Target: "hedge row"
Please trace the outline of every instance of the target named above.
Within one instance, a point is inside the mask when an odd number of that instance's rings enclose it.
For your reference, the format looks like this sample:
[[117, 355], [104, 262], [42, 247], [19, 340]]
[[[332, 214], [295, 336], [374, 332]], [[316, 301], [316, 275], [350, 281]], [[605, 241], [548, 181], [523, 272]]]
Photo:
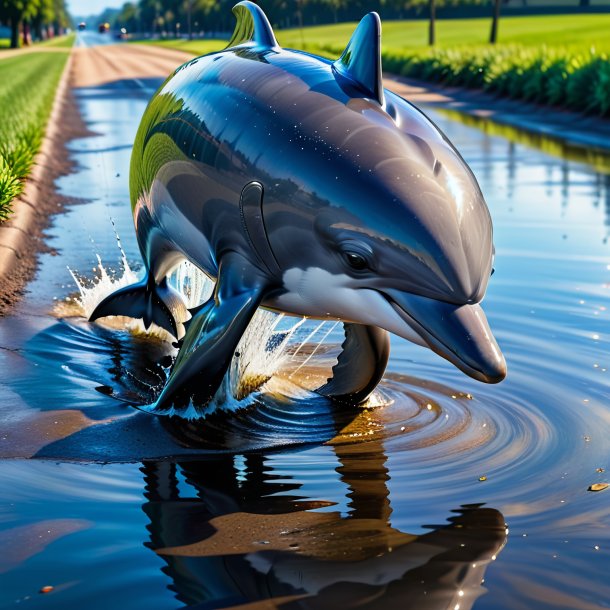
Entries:
[[[504, 45], [495, 47], [442, 48], [419, 51], [383, 51], [383, 69], [390, 73], [450, 85], [482, 89], [503, 96], [604, 116], [610, 115], [610, 61], [607, 53], [597, 53], [593, 48], [579, 53], [561, 48], [531, 47], [516, 45]], [[342, 50], [331, 46], [312, 47], [305, 50], [331, 57], [337, 57]]]

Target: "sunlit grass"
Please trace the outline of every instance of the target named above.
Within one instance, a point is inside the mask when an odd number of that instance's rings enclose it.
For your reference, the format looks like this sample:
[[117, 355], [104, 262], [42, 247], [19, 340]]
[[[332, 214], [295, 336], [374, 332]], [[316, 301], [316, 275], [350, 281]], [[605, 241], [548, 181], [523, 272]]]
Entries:
[[[499, 39], [502, 44], [513, 43], [528, 46], [549, 46], [572, 47], [576, 49], [588, 48], [593, 45], [599, 50], [604, 49], [610, 50], [610, 14], [596, 14], [594, 15], [561, 15], [505, 17], [500, 20]], [[298, 29], [280, 30], [276, 32], [278, 40], [285, 47], [301, 48], [305, 44], [311, 45], [344, 47], [357, 24], [357, 22], [304, 28], [302, 32]], [[491, 20], [487, 18], [442, 20], [437, 21], [437, 47], [468, 46], [486, 44], [490, 33]], [[382, 43], [384, 50], [419, 49], [427, 47], [428, 24], [426, 20], [410, 21], [383, 21], [382, 26]]]
[[42, 53], [33, 52], [0, 60], [0, 220], [4, 220], [11, 214], [11, 201], [22, 192], [25, 180], [31, 169], [34, 158], [40, 147], [54, 98], [56, 88], [69, 53]]
[[[63, 36], [59, 36], [45, 41], [33, 43], [32, 47], [53, 47], [68, 48], [73, 46], [76, 36], [74, 33]], [[10, 48], [10, 38], [0, 38], [0, 50]]]
[[75, 32], [67, 35], [63, 36], [56, 37], [40, 43], [37, 43], [41, 46], [54, 47], [69, 48], [73, 46], [76, 36]]
[[137, 40], [132, 42], [136, 44], [155, 44], [153, 45], [179, 50], [197, 55], [202, 55], [220, 50], [227, 46], [227, 40], [210, 39], [194, 40], [190, 41], [184, 37], [180, 39], [156, 40]]
[[[502, 18], [500, 24], [500, 45], [513, 44], [536, 47], [560, 47], [576, 52], [595, 47], [597, 51], [610, 50], [610, 14], [568, 15], [509, 17]], [[343, 49], [358, 23], [344, 23], [295, 29], [275, 30], [280, 45], [289, 48], [332, 48]], [[441, 48], [480, 45], [487, 45], [491, 22], [487, 17], [474, 19], [448, 20], [437, 20], [437, 47]], [[427, 47], [427, 32], [428, 24], [426, 20], [408, 21], [383, 21], [382, 48], [388, 51], [423, 49]], [[199, 55], [218, 50], [226, 46], [226, 41], [209, 39], [189, 41], [184, 38], [153, 42], [159, 45], [191, 52]]]

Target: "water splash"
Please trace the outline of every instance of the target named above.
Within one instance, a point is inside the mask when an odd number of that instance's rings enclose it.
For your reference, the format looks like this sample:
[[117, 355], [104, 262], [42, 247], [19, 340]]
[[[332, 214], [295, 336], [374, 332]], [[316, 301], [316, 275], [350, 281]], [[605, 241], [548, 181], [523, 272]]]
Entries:
[[87, 279], [68, 267], [68, 270], [77, 286], [80, 296], [72, 300], [80, 307], [82, 316], [89, 318], [98, 304], [113, 292], [121, 288], [136, 282], [140, 279], [138, 275], [130, 266], [123, 251], [121, 261], [122, 273], [118, 275], [108, 270], [104, 265], [100, 256], [96, 253], [96, 258], [98, 263], [94, 270], [98, 275], [93, 279]]
[[[249, 405], [255, 393], [263, 389], [279, 370], [292, 368], [291, 377], [303, 367], [319, 349], [322, 343], [335, 327], [336, 323], [328, 329], [303, 363], [294, 362], [295, 356], [327, 322], [321, 322], [298, 343], [296, 350], [289, 345], [306, 322], [307, 318], [294, 318], [260, 309], [256, 313], [239, 343], [226, 376], [221, 387], [209, 406], [209, 413], [217, 409], [235, 410]], [[104, 264], [100, 256], [96, 254], [98, 264], [94, 269], [96, 275], [92, 279], [68, 268], [80, 294], [69, 301], [74, 307], [69, 313], [88, 318], [103, 299], [118, 289], [140, 280], [140, 275], [130, 266], [117, 234], [117, 244], [121, 256], [119, 271], [114, 271]], [[185, 260], [176, 266], [168, 275], [168, 282], [182, 297], [187, 308], [191, 309], [207, 301], [213, 295], [215, 283], [196, 266]], [[103, 323], [112, 327], [125, 329], [135, 334], [145, 334], [167, 341], [174, 340], [166, 331], [153, 325], [147, 331], [142, 321], [118, 316], [104, 319]], [[302, 389], [296, 384], [291, 384], [296, 395]]]

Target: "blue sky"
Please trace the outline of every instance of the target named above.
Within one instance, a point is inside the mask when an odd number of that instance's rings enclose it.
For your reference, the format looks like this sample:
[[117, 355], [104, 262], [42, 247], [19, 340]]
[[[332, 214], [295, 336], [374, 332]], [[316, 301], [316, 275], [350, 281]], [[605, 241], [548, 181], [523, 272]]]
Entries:
[[68, 0], [68, 7], [72, 15], [87, 15], [101, 13], [106, 8], [110, 7], [117, 8], [123, 5], [126, 0]]

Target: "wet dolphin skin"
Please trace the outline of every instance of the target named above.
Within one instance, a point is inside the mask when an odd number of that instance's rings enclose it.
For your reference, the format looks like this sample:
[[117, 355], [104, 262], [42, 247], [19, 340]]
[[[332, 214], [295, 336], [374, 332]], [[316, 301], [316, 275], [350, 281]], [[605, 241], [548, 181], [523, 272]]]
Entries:
[[[139, 283], [120, 289], [100, 303], [90, 318], [126, 314], [163, 327], [179, 340], [180, 348], [166, 385], [151, 411], [191, 418], [215, 395], [238, 343], [257, 307], [313, 318], [342, 320], [346, 337], [331, 378], [316, 391], [338, 401], [363, 402], [383, 376], [389, 354], [389, 332], [431, 349], [477, 380], [495, 384], [506, 376], [506, 364], [480, 305], [492, 271], [494, 251], [491, 216], [473, 173], [453, 146], [427, 117], [407, 101], [383, 88], [380, 51], [381, 25], [376, 12], [363, 17], [341, 57], [334, 62], [302, 52], [281, 49], [261, 8], [245, 0], [234, 7], [238, 25], [226, 50], [197, 58], [175, 70], [152, 99], [142, 120], [133, 149], [130, 179], [131, 203], [146, 275]], [[179, 294], [167, 284], [167, 275], [185, 258], [217, 282], [211, 300], [188, 312]]]

